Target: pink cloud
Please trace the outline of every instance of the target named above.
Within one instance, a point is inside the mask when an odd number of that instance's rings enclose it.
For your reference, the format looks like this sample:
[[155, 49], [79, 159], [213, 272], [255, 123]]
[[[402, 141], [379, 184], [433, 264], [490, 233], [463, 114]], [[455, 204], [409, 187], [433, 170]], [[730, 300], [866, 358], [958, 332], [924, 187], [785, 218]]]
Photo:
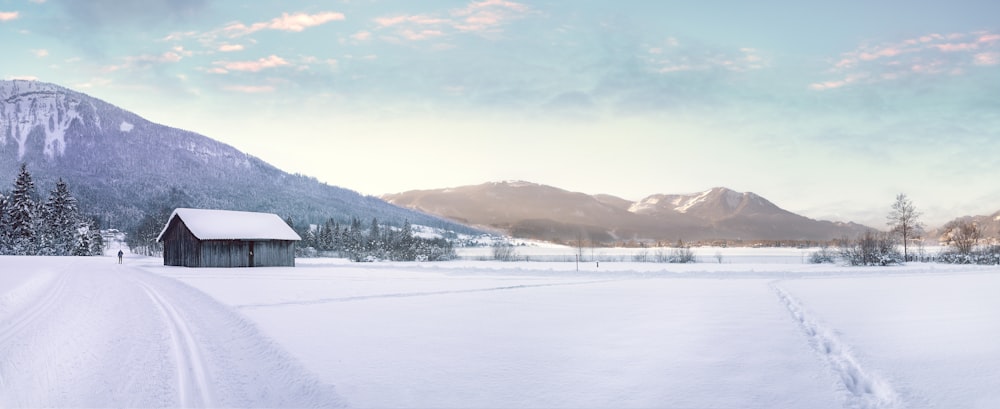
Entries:
[[811, 89], [820, 91], [840, 88], [867, 78], [869, 77], [865, 74], [852, 74], [843, 79], [810, 84], [809, 88]]
[[282, 16], [273, 19], [267, 22], [260, 22], [248, 26], [240, 22], [232, 23], [221, 30], [232, 37], [237, 37], [246, 35], [263, 30], [272, 30], [298, 32], [333, 21], [340, 21], [345, 20], [344, 14], [337, 12], [323, 12], [314, 14], [298, 13], [291, 14], [282, 12]]
[[494, 28], [507, 21], [519, 18], [524, 14], [528, 12], [529, 8], [523, 4], [505, 0], [483, 0], [485, 1], [474, 2], [462, 9], [452, 11], [453, 16], [461, 18], [461, 20], [455, 24], [455, 28], [461, 31], [471, 32], [476, 31], [487, 31]]
[[19, 18], [19, 12], [15, 11], [16, 12], [0, 12], [0, 22], [2, 22], [11, 21]]
[[243, 93], [248, 93], [252, 94], [257, 93], [269, 93], [275, 91], [275, 87], [270, 85], [264, 85], [260, 86], [252, 85], [233, 85], [224, 87], [225, 90]]
[[943, 44], [938, 44], [934, 46], [934, 47], [943, 52], [955, 52], [970, 51], [978, 49], [978, 45], [975, 43], [947, 43]]
[[229, 52], [240, 51], [244, 50], [244, 46], [243, 45], [235, 44], [223, 44], [218, 47], [218, 51], [223, 52]]
[[986, 53], [979, 53], [974, 56], [974, 64], [981, 66], [991, 66], [1000, 65], [1000, 52], [990, 52]]
[[931, 42], [937, 40], [943, 39], [944, 38], [942, 35], [938, 34], [934, 33], [936, 34], [930, 34], [919, 38], [920, 42], [925, 43]]
[[884, 48], [875, 52], [864, 52], [859, 55], [859, 59], [866, 61], [871, 61], [879, 58], [888, 57], [893, 57], [901, 54], [905, 52], [902, 48], [890, 47], [888, 48]]
[[[889, 43], [862, 47], [857, 50], [842, 54], [841, 58], [832, 63], [831, 72], [852, 75], [865, 75], [868, 83], [900, 79], [917, 75], [947, 75], [958, 76], [968, 73], [976, 66], [990, 66], [999, 64], [1000, 34], [981, 31], [966, 33], [955, 33], [944, 35], [935, 33], [894, 43]], [[841, 80], [813, 83], [810, 87], [817, 90], [837, 88], [849, 85], [859, 81]]]
[[983, 43], [990, 43], [997, 42], [1000, 38], [1000, 34], [984, 34], [978, 38], [978, 42]]
[[399, 36], [404, 39], [414, 41], [446, 35], [451, 31], [466, 32], [482, 32], [495, 31], [504, 24], [512, 20], [520, 18], [530, 11], [529, 7], [523, 4], [506, 0], [485, 0], [472, 2], [462, 8], [451, 10], [448, 17], [431, 14], [400, 15], [380, 17], [373, 20], [379, 29], [396, 28]]
[[834, 68], [841, 69], [852, 67], [856, 65], [857, 63], [857, 59], [853, 58], [845, 58], [836, 63]]
[[221, 67], [228, 72], [230, 71], [258, 72], [264, 69], [273, 68], [290, 65], [291, 64], [282, 58], [275, 55], [271, 55], [268, 57], [262, 58], [255, 61], [220, 61], [214, 62], [214, 64]]
[[371, 32], [362, 30], [350, 36], [352, 39], [360, 41], [365, 41], [371, 38]]
[[466, 9], [481, 9], [491, 7], [500, 7], [522, 12], [527, 11], [527, 6], [523, 4], [505, 0], [483, 0], [485, 1], [474, 2], [469, 5]]
[[417, 32], [410, 30], [404, 30], [399, 33], [404, 37], [409, 40], [414, 41], [424, 40], [436, 37], [439, 37], [443, 35], [442, 31], [436, 30], [424, 30]]
[[404, 15], [388, 17], [380, 17], [375, 19], [375, 22], [381, 27], [390, 27], [406, 23], [410, 23], [420, 25], [437, 25], [449, 23], [449, 20], [423, 15], [412, 15], [408, 16]]

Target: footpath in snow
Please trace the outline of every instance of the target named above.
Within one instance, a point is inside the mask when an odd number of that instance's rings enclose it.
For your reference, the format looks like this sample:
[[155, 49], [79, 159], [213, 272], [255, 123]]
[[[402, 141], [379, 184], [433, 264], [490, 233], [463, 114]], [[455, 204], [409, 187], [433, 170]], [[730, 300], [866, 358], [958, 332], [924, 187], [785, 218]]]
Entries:
[[111, 257], [0, 257], [0, 407], [335, 407], [344, 405], [333, 387], [321, 382], [276, 344], [260, 334], [255, 325], [203, 293], [173, 279], [159, 276], [128, 265], [118, 265]]

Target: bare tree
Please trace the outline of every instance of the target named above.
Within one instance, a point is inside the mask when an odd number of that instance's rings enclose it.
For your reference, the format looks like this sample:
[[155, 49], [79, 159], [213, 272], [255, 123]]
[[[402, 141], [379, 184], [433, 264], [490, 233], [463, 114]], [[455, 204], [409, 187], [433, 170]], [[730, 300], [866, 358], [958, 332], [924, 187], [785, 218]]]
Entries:
[[922, 213], [917, 211], [911, 200], [905, 194], [899, 193], [891, 207], [891, 211], [887, 217], [887, 225], [891, 228], [890, 232], [899, 236], [903, 245], [903, 261], [909, 260], [908, 255], [908, 245], [910, 240], [919, 239], [922, 234], [924, 225], [918, 220]]
[[517, 261], [517, 254], [514, 247], [510, 242], [502, 241], [497, 241], [492, 246], [493, 259], [499, 261], [508, 262]]
[[948, 223], [945, 227], [947, 232], [947, 243], [954, 248], [957, 253], [963, 255], [970, 255], [977, 247], [982, 237], [982, 233], [977, 224], [971, 221], [960, 221], [956, 220]]

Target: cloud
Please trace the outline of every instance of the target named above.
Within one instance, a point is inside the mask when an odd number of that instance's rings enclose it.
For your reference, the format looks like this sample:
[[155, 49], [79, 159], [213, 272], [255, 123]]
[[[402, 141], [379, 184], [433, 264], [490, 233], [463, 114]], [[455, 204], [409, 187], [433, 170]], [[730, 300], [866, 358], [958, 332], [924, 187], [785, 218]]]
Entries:
[[453, 23], [451, 20], [423, 15], [413, 15], [409, 16], [401, 15], [400, 16], [384, 17], [379, 17], [374, 20], [379, 27], [389, 27], [396, 26], [401, 24], [410, 23], [417, 25], [444, 25]]
[[897, 42], [862, 46], [855, 50], [842, 54], [827, 72], [841, 78], [811, 83], [808, 88], [815, 90], [826, 90], [844, 87], [848, 85], [867, 84], [898, 80], [915, 76], [946, 75], [963, 75], [972, 67], [998, 65], [996, 60], [1000, 47], [1000, 35], [989, 32], [971, 32], [946, 34], [933, 33]]
[[171, 50], [157, 55], [145, 55], [125, 57], [122, 64], [108, 66], [103, 68], [103, 72], [112, 72], [148, 68], [157, 65], [169, 63], [176, 63], [182, 60], [185, 56], [190, 55], [190, 52], [186, 51], [181, 47], [175, 47]]
[[15, 11], [13, 12], [0, 12], [0, 22], [2, 22], [11, 21], [19, 18], [19, 12]]
[[663, 74], [694, 71], [706, 71], [721, 70], [735, 72], [743, 72], [765, 68], [768, 64], [759, 51], [753, 48], [743, 48], [736, 50], [711, 49], [703, 46], [684, 46], [675, 38], [670, 37], [664, 44], [657, 44], [646, 48], [646, 54], [643, 58], [654, 71]]
[[236, 92], [252, 94], [263, 93], [268, 93], [273, 92], [277, 89], [271, 85], [231, 85], [223, 87], [226, 90]]
[[31, 50], [31, 53], [35, 55], [36, 57], [41, 58], [47, 57], [49, 54], [48, 50], [44, 49], [35, 49]]
[[222, 29], [223, 33], [232, 38], [248, 35], [263, 30], [272, 30], [294, 32], [301, 32], [308, 28], [325, 24], [332, 21], [341, 21], [346, 19], [343, 13], [328, 11], [314, 14], [298, 13], [291, 14], [282, 12], [282, 16], [273, 19], [267, 22], [259, 22], [248, 26], [238, 22], [228, 25]]
[[365, 41], [371, 38], [371, 32], [364, 30], [362, 30], [350, 36], [350, 38], [351, 38], [358, 41]]
[[16, 75], [12, 76], [8, 76], [4, 79], [10, 81], [14, 80], [33, 81], [37, 81], [40, 79], [39, 78], [35, 76], [25, 75]]
[[865, 74], [852, 74], [841, 80], [829, 81], [811, 84], [810, 88], [814, 90], [824, 90], [840, 88], [866, 79], [869, 76]]
[[975, 60], [975, 64], [981, 66], [991, 66], [1000, 65], [1000, 52], [990, 52], [988, 53], [979, 53], [974, 56]]
[[[186, 31], [170, 33], [160, 40], [166, 42], [181, 42], [191, 40], [195, 40], [208, 50], [223, 52], [239, 51], [244, 49], [242, 45], [233, 44], [231, 40], [263, 31], [301, 32], [307, 29], [335, 21], [346, 20], [343, 13], [327, 11], [312, 14], [302, 13], [284, 13], [280, 16], [267, 21], [259, 22], [248, 25], [238, 21], [206, 31]], [[256, 42], [252, 37], [241, 41]]]
[[462, 31], [486, 31], [491, 30], [508, 21], [519, 18], [529, 11], [528, 6], [518, 3], [505, 0], [483, 0], [485, 1], [473, 2], [463, 9], [453, 11], [452, 15], [460, 18], [460, 22], [455, 27]]
[[73, 0], [52, 0], [51, 3], [61, 7], [64, 12], [63, 18], [84, 24], [78, 28], [82, 31], [98, 28], [126, 25], [144, 25], [183, 22], [191, 21], [200, 17], [207, 5], [208, 0], [89, 0], [85, 1]]
[[418, 32], [411, 30], [404, 30], [399, 33], [408, 40], [415, 41], [423, 40], [431, 38], [439, 37], [445, 34], [439, 30], [423, 30]]
[[221, 44], [217, 49], [218, 51], [223, 52], [229, 52], [240, 51], [244, 50], [244, 46], [243, 45], [235, 44]]
[[501, 31], [503, 26], [510, 22], [524, 17], [532, 12], [528, 6], [520, 3], [504, 0], [486, 0], [472, 2], [461, 8], [443, 12], [406, 15], [396, 15], [374, 18], [375, 30], [390, 29], [395, 31], [397, 40], [419, 41], [459, 33], [493, 33]]
[[290, 65], [290, 63], [284, 59], [275, 55], [270, 56], [253, 61], [217, 61], [212, 63], [222, 69], [209, 71], [215, 73], [226, 73], [230, 71], [257, 72], [266, 69]]

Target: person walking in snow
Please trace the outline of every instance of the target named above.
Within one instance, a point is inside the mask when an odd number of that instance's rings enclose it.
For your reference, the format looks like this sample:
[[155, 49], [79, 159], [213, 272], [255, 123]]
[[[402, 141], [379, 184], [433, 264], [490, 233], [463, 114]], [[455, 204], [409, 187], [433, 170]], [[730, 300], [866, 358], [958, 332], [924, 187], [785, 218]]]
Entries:
[[123, 251], [121, 250], [119, 250], [118, 254], [118, 258], [119, 264], [122, 264], [123, 258]]

